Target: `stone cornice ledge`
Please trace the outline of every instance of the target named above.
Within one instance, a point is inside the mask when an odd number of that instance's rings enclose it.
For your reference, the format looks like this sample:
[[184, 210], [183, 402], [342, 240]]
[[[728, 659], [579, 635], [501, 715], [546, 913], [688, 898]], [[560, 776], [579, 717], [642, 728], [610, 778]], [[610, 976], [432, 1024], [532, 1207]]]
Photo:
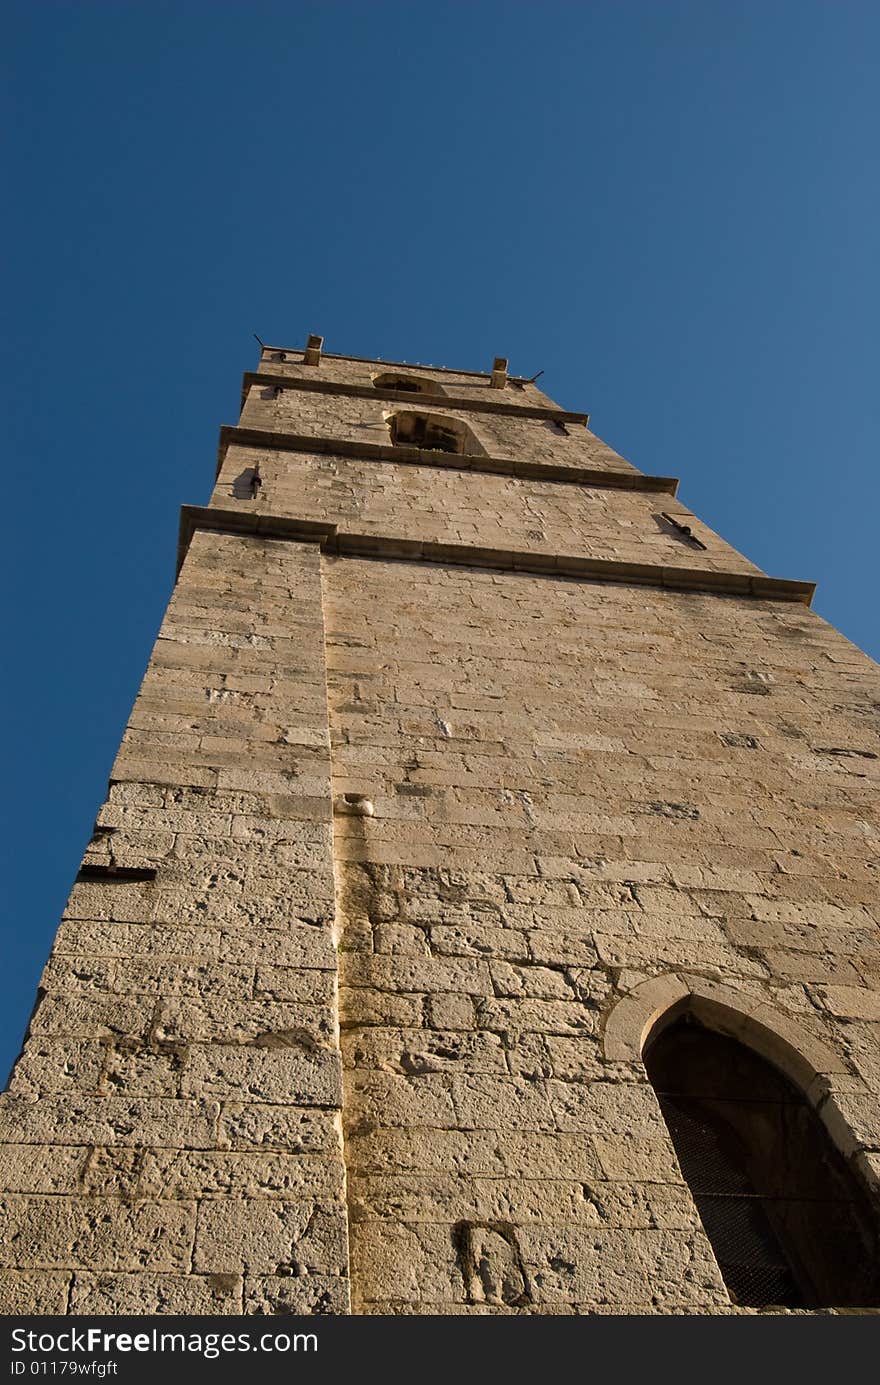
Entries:
[[222, 508], [183, 506], [181, 512], [177, 570], [178, 574], [195, 530], [200, 529], [259, 538], [318, 543], [322, 551], [335, 556], [430, 562], [601, 581], [810, 604], [815, 591], [815, 583], [774, 578], [760, 573], [721, 572], [575, 556], [518, 551], [422, 541], [340, 531], [336, 525], [251, 511], [226, 510]]
[[641, 473], [556, 464], [544, 464], [478, 455], [452, 454], [438, 451], [325, 437], [317, 437], [226, 425], [221, 428], [217, 469], [218, 477], [229, 446], [234, 445], [270, 450], [330, 454], [362, 461], [386, 461], [402, 464], [511, 476], [518, 478], [577, 484], [587, 487], [619, 489], [676, 494], [678, 483], [676, 478], [653, 476]]
[[[472, 371], [453, 367], [425, 363], [384, 360], [332, 352], [322, 349], [321, 359], [359, 362], [377, 366], [384, 372], [392, 369], [429, 371], [458, 375], [489, 382], [491, 378], [491, 372]], [[304, 352], [302, 346], [276, 346], [260, 342], [262, 351], [276, 354], [280, 352], [295, 359], [291, 363], [304, 364]], [[509, 380], [525, 384], [533, 384], [536, 378], [510, 375]]]
[[522, 404], [495, 399], [477, 399], [456, 396], [385, 389], [349, 383], [308, 378], [261, 371], [243, 373], [241, 400], [244, 407], [249, 389], [254, 386], [263, 386], [317, 393], [400, 402], [417, 411], [430, 411], [432, 407], [464, 411], [476, 411], [587, 426], [591, 417], [588, 413], [567, 411], [556, 407]]

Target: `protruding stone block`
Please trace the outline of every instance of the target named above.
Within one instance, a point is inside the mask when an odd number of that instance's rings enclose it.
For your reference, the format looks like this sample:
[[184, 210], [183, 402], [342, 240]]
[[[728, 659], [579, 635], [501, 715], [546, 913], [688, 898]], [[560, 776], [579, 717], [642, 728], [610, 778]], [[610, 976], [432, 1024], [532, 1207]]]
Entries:
[[304, 365], [317, 366], [320, 364], [323, 343], [323, 337], [318, 335], [309, 335], [304, 355]]

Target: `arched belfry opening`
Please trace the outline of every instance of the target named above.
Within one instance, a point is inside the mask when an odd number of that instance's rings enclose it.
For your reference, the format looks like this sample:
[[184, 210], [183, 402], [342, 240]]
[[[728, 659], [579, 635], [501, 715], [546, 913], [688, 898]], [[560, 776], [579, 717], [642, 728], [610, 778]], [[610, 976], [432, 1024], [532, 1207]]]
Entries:
[[804, 1308], [880, 1306], [880, 1208], [835, 1147], [823, 1123], [799, 1089], [773, 1065], [744, 1044], [706, 1028], [687, 1013], [649, 1040], [643, 1056], [681, 1167], [732, 1300], [742, 1306]]
[[412, 447], [427, 451], [439, 451], [457, 454], [480, 454], [484, 450], [477, 442], [471, 429], [459, 419], [448, 415], [402, 411], [392, 414], [388, 420], [393, 445]]
[[439, 396], [446, 393], [436, 381], [426, 377], [420, 377], [397, 372], [384, 372], [373, 376], [373, 385], [375, 389], [417, 394], [423, 394]]

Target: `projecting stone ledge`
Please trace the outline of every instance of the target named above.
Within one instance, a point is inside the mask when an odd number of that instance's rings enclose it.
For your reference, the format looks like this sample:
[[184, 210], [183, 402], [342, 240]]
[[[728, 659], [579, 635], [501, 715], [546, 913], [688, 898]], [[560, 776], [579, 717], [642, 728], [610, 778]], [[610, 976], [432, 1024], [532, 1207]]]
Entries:
[[[244, 372], [241, 399], [243, 407], [247, 400], [249, 390], [253, 387], [265, 386], [352, 398], [385, 399], [412, 405], [413, 395], [407, 391], [335, 381], [320, 381], [270, 372]], [[512, 403], [489, 399], [437, 394], [426, 397], [442, 408], [548, 420], [556, 420], [586, 427], [589, 423], [590, 413], [564, 410], [556, 407], [530, 405], [517, 402]]]
[[620, 489], [677, 494], [678, 479], [629, 471], [553, 463], [531, 462], [473, 454], [448, 453], [437, 450], [389, 444], [377, 444], [334, 437], [314, 436], [228, 425], [221, 428], [216, 475], [219, 476], [228, 448], [235, 445], [271, 450], [335, 455], [365, 461], [390, 462], [436, 468], [514, 476], [518, 478], [562, 482], [600, 489]]
[[181, 512], [177, 570], [178, 574], [194, 532], [199, 529], [270, 539], [318, 543], [323, 551], [334, 556], [429, 562], [618, 583], [738, 596], [811, 605], [816, 583], [770, 577], [760, 573], [725, 572], [613, 560], [422, 541], [341, 531], [336, 525], [263, 513], [222, 508], [183, 506]]

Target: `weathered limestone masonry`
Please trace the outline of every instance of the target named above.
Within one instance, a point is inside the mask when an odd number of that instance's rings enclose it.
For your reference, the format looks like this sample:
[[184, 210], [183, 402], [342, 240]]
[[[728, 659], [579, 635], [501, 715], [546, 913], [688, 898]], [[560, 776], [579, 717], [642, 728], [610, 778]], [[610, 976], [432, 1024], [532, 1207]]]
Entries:
[[[675, 482], [640, 473], [528, 382], [491, 376], [325, 355], [316, 341], [305, 352], [264, 348], [258, 373], [246, 376], [240, 426], [222, 430], [217, 486], [208, 507], [183, 511], [180, 576], [41, 986], [40, 999], [1, 1113], [5, 1311], [215, 1313], [737, 1313], [681, 1171], [641, 1057], [645, 1039], [672, 1016], [687, 1013], [769, 1057], [806, 1093], [869, 1199], [880, 1185], [880, 914], [877, 903], [880, 670], [808, 608], [810, 584], [768, 578], [693, 517], [675, 497]], [[459, 439], [456, 453], [410, 442], [413, 415]]]
[[26, 1043], [2, 1105], [2, 1243], [6, 1265], [4, 1311], [55, 1313], [252, 1313], [345, 1311], [348, 1303], [344, 1184], [338, 1114], [340, 1101], [328, 742], [318, 550], [312, 545], [199, 533], [190, 546], [113, 771], [109, 793], [57, 936]]

